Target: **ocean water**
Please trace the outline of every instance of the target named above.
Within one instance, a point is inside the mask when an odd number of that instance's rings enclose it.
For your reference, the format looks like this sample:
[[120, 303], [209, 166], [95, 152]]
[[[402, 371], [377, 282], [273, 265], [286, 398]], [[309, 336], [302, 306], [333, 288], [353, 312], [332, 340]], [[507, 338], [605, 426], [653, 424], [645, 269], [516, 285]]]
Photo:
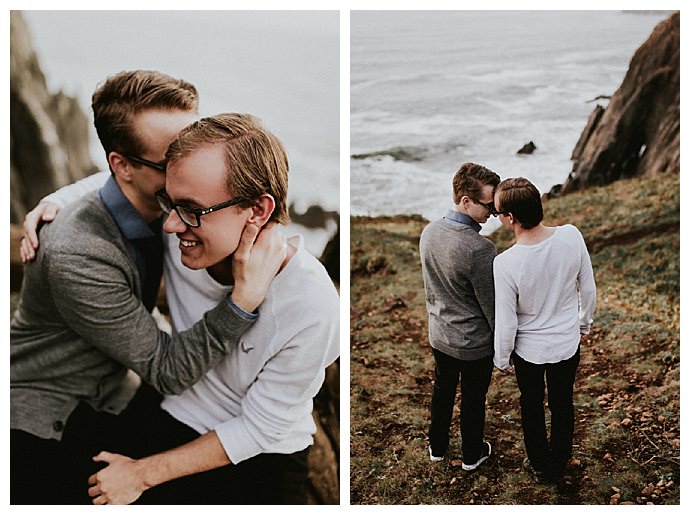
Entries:
[[[85, 113], [90, 116], [90, 97], [98, 83], [120, 70], [153, 69], [193, 82], [200, 93], [200, 115], [205, 116], [229, 111], [251, 113], [261, 118], [265, 126], [280, 138], [287, 150], [290, 163], [289, 200], [300, 213], [311, 205], [321, 205], [325, 210], [339, 211], [340, 82], [339, 53], [339, 15], [337, 11], [23, 11], [48, 87], [77, 97]], [[318, 255], [335, 229], [335, 222], [323, 229], [310, 229], [295, 225], [294, 231], [304, 234], [308, 249]], [[105, 157], [93, 129], [91, 142], [93, 161], [102, 168], [106, 167]]]
[[[351, 13], [351, 67], [350, 202], [352, 215], [418, 213], [431, 220], [440, 217], [452, 202], [451, 178], [461, 163], [469, 160], [490, 167], [503, 178], [525, 176], [543, 192], [564, 181], [571, 170], [570, 156], [599, 95], [612, 95], [622, 82], [632, 55], [669, 12], [573, 11], [357, 11]], [[532, 155], [517, 155], [516, 151], [531, 140], [538, 147]], [[493, 217], [484, 232], [490, 231], [499, 224]]]

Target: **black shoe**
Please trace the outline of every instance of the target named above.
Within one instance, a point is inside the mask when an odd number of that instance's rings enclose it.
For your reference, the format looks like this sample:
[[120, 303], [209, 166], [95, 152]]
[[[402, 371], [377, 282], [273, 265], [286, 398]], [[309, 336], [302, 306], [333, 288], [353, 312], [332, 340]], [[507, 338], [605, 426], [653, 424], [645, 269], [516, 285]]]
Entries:
[[549, 476], [544, 472], [536, 470], [531, 464], [529, 458], [525, 457], [523, 461], [523, 469], [530, 474], [531, 474], [535, 481], [540, 484], [547, 484], [553, 482]]
[[475, 463], [471, 464], [462, 463], [462, 469], [466, 471], [471, 471], [476, 469], [482, 464], [490, 457], [491, 453], [491, 446], [489, 442], [484, 441], [483, 446], [482, 455]]

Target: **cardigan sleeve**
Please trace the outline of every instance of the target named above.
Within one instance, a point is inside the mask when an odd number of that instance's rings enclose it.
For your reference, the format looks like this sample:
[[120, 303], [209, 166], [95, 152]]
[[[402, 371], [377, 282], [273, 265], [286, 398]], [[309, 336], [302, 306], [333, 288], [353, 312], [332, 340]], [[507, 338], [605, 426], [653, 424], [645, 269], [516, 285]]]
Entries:
[[196, 382], [226, 354], [227, 350], [238, 343], [240, 336], [254, 323], [234, 311], [224, 299], [191, 328], [172, 337], [159, 329], [154, 319], [134, 293], [132, 281], [122, 254], [94, 244], [87, 252], [51, 252], [46, 257], [47, 275], [51, 291], [60, 293], [56, 302], [57, 310], [68, 326], [86, 342], [128, 368], [132, 369], [161, 393], [179, 393]]

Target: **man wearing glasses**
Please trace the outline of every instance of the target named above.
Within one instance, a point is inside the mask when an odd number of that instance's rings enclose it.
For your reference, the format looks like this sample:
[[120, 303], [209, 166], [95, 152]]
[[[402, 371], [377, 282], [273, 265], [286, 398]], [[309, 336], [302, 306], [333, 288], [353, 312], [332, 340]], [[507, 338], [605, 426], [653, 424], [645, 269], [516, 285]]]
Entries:
[[284, 243], [274, 230], [266, 230], [253, 246], [258, 231], [255, 226], [244, 232], [234, 262], [235, 289], [217, 301], [197, 324], [171, 337], [159, 330], [150, 312], [155, 303], [162, 270], [161, 211], [154, 194], [164, 186], [163, 162], [168, 145], [178, 131], [197, 118], [198, 93], [192, 85], [157, 72], [123, 72], [106, 80], [93, 95], [94, 121], [112, 173], [102, 188], [61, 212], [55, 222], [44, 227], [35, 261], [26, 267], [20, 305], [11, 323], [10, 341], [11, 363], [11, 504], [55, 504], [89, 502], [85, 481], [92, 470], [91, 457], [108, 441], [117, 448], [131, 449], [136, 435], [126, 433], [127, 420], [141, 420], [161, 398], [140, 379], [164, 393], [179, 393], [197, 381], [228, 352], [254, 323], [254, 314], [285, 255]]
[[[287, 254], [261, 305], [262, 315], [234, 349], [197, 383], [179, 395], [167, 395], [156, 420], [150, 421], [148, 429], [158, 440], [150, 450], [153, 455], [137, 460], [105, 452], [95, 458], [110, 465], [89, 479], [94, 504], [121, 504], [133, 502], [144, 492], [141, 502], [159, 504], [301, 504], [306, 501], [307, 455], [316, 429], [312, 416], [312, 400], [324, 382], [325, 368], [339, 356], [338, 293], [322, 264], [304, 248], [302, 236], [289, 237]], [[245, 225], [287, 224], [288, 159], [281, 143], [252, 116], [233, 113], [204, 118], [182, 130], [169, 147], [166, 189], [155, 194], [167, 218], [163, 227], [168, 236], [168, 253], [183, 264], [175, 272], [197, 280], [175, 280], [177, 312], [171, 311], [176, 328], [188, 318], [198, 316], [230, 291], [234, 272], [227, 256], [235, 252]]]
[[460, 426], [462, 445], [463, 469], [467, 471], [475, 470], [491, 456], [491, 445], [483, 439], [486, 395], [491, 380], [493, 365], [494, 293], [492, 265], [496, 252], [494, 244], [479, 234], [481, 227], [494, 212], [493, 193], [500, 180], [496, 173], [478, 164], [463, 163], [452, 180], [454, 206], [439, 220], [432, 222], [423, 230], [420, 240], [420, 251], [427, 309], [429, 316], [429, 337], [435, 362], [435, 380], [432, 394], [429, 455], [432, 462], [442, 461], [449, 447], [449, 434], [457, 386], [460, 380], [461, 397]]

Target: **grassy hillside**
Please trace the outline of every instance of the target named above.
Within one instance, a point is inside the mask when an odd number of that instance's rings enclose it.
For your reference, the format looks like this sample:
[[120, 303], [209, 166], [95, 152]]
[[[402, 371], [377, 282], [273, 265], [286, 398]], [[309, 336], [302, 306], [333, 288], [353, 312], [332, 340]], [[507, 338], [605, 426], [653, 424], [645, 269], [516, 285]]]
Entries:
[[[351, 500], [352, 504], [676, 504], [680, 503], [680, 386], [679, 300], [680, 294], [679, 175], [623, 181], [545, 202], [545, 224], [573, 223], [581, 229], [590, 249], [599, 294], [593, 330], [582, 349], [582, 358], [575, 387], [576, 427], [574, 455], [561, 486], [538, 486], [521, 469], [523, 450], [518, 394], [515, 378], [495, 370], [488, 396], [486, 435], [495, 448], [492, 459], [475, 472], [461, 470], [458, 419], [454, 417], [451, 448], [445, 461], [431, 464], [427, 455], [429, 408], [433, 379], [433, 359], [427, 339], [427, 321], [418, 251], [418, 237], [427, 221], [420, 217], [352, 218], [351, 229]], [[491, 236], [500, 252], [512, 244], [511, 237], [502, 230]]]

